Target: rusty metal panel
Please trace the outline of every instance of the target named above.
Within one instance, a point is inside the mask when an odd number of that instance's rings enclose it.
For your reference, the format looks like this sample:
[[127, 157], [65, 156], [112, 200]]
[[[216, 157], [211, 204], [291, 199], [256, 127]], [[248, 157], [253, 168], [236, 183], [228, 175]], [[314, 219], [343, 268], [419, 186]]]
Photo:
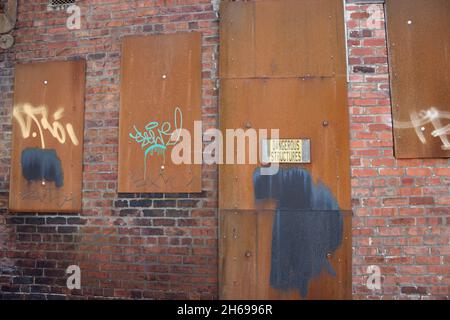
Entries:
[[221, 11], [221, 25], [220, 32], [221, 40], [220, 73], [221, 78], [285, 77], [294, 76], [327, 76], [342, 75], [346, 73], [345, 59], [345, 46], [341, 46], [344, 38], [343, 2], [339, 0], [285, 0], [276, 1], [222, 2]]
[[387, 23], [393, 111], [393, 120], [395, 144], [395, 157], [400, 158], [434, 158], [450, 156], [450, 76], [449, 48], [450, 44], [450, 0], [396, 0], [386, 2]]
[[84, 128], [84, 99], [85, 77], [85, 60], [65, 62], [52, 62], [28, 64], [20, 64], [16, 66], [15, 79], [14, 105], [13, 110], [11, 175], [9, 207], [11, 211], [28, 212], [72, 212], [81, 210], [83, 132]]
[[[156, 192], [160, 193], [183, 192], [201, 192], [201, 164], [173, 164], [171, 157], [172, 148], [183, 140], [182, 136], [172, 135], [176, 129], [187, 129], [194, 138], [194, 121], [201, 121], [201, 34], [193, 32], [164, 35], [130, 37], [124, 38], [122, 53], [121, 101], [120, 120], [119, 163], [119, 192]], [[189, 157], [192, 163], [195, 158]]]
[[[219, 167], [219, 219], [220, 223], [219, 272], [220, 297], [226, 299], [351, 299], [351, 224], [349, 130], [346, 83], [343, 2], [339, 1], [277, 1], [265, 0], [242, 2], [223, 2], [221, 9], [221, 49], [220, 67], [221, 83], [220, 106], [220, 126], [223, 133], [228, 129], [268, 129], [269, 136], [257, 139], [283, 139], [309, 141], [310, 158], [303, 164], [280, 164], [280, 171], [274, 176], [267, 177], [260, 175], [262, 163], [249, 163], [249, 143], [246, 144], [246, 164], [224, 164]], [[279, 129], [279, 137], [270, 136], [270, 129]], [[226, 144], [231, 142], [225, 137]]]
[[[308, 300], [315, 299], [351, 299], [352, 279], [351, 275], [352, 253], [351, 245], [352, 213], [348, 211], [341, 212], [343, 219], [343, 229], [342, 244], [335, 252], [325, 255], [327, 259], [336, 273], [335, 277], [323, 271], [320, 275], [311, 279], [308, 284], [307, 295], [303, 296], [296, 290], [280, 290], [269, 285], [271, 276], [272, 234], [275, 210], [265, 209], [255, 210], [220, 210], [220, 219], [221, 231], [219, 241], [220, 252], [219, 257], [219, 268], [220, 298], [225, 300], [240, 299], [246, 299], [271, 300], [275, 299], [286, 300], [293, 299], [297, 300], [304, 299]], [[309, 214], [302, 212], [293, 212], [292, 215]], [[293, 248], [286, 248], [287, 253]]]
[[[221, 128], [223, 133], [227, 129], [247, 129], [248, 125], [253, 129], [280, 129], [280, 139], [294, 139], [307, 138], [311, 140], [311, 163], [301, 166], [308, 170], [316, 180], [322, 181], [332, 192], [338, 201], [340, 208], [344, 210], [351, 210], [350, 196], [349, 149], [346, 80], [344, 76], [339, 78], [285, 79], [266, 79], [262, 80], [250, 79], [224, 79], [221, 83]], [[220, 186], [219, 207], [223, 209], [254, 209], [253, 189], [252, 184], [254, 171], [260, 164], [251, 165], [229, 164], [220, 167]], [[286, 169], [297, 165], [282, 164]]]

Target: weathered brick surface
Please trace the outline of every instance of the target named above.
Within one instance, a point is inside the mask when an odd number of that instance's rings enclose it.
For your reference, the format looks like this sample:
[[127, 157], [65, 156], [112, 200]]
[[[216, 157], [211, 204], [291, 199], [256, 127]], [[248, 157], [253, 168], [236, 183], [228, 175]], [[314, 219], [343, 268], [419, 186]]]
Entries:
[[[14, 49], [0, 54], [0, 128], [0, 245], [1, 272], [0, 281], [0, 298], [64, 298], [64, 294], [78, 298], [103, 297], [171, 299], [169, 298], [211, 299], [217, 297], [217, 260], [216, 167], [203, 166], [203, 192], [199, 194], [117, 194], [117, 170], [120, 58], [121, 40], [124, 36], [138, 34], [154, 34], [196, 31], [202, 32], [202, 72], [203, 76], [202, 95], [202, 118], [205, 128], [215, 127], [217, 122], [217, 93], [215, 89], [217, 73], [218, 29], [217, 14], [209, 0], [178, 0], [126, 1], [112, 0], [80, 1], [82, 16], [81, 30], [69, 31], [65, 25], [68, 15], [64, 12], [46, 12], [46, 0], [34, 1], [19, 1], [19, 15]], [[6, 214], [9, 184], [13, 68], [13, 63], [47, 60], [66, 60], [79, 58], [87, 59], [84, 148], [83, 193], [83, 211], [75, 215], [59, 214]], [[70, 292], [66, 287], [65, 269], [72, 264], [80, 265], [82, 272], [82, 289]]]
[[[16, 45], [8, 52], [0, 51], [0, 298], [54, 299], [106, 297], [145, 299], [160, 298], [176, 298], [209, 299], [217, 297], [217, 169], [213, 166], [203, 167], [203, 192], [199, 194], [117, 194], [117, 172], [120, 50], [122, 36], [136, 34], [153, 34], [195, 30], [203, 32], [203, 89], [202, 110], [205, 129], [217, 126], [218, 104], [216, 87], [218, 39], [217, 0], [100, 0], [80, 1], [82, 12], [82, 29], [69, 32], [65, 26], [67, 15], [63, 12], [46, 12], [46, 0], [32, 1], [19, 0], [19, 23], [15, 31]], [[408, 299], [413, 298], [448, 299], [450, 286], [449, 203], [450, 168], [448, 160], [396, 160], [393, 156], [392, 121], [384, 24], [381, 5], [348, 5], [346, 10], [348, 33], [350, 83], [349, 88], [349, 104], [351, 127], [352, 192], [354, 209], [353, 232], [353, 293], [355, 299]], [[14, 63], [48, 60], [63, 60], [82, 58], [87, 59], [83, 204], [83, 211], [76, 214], [11, 214], [6, 211], [8, 194], [11, 139], [11, 121]], [[78, 264], [82, 270], [82, 289], [70, 291], [66, 288], [65, 267]], [[366, 286], [369, 265], [380, 266], [383, 278], [381, 290], [371, 291]]]
[[[393, 146], [392, 123], [385, 25], [382, 5], [347, 5], [347, 17], [350, 80], [349, 89], [349, 100], [351, 127], [352, 192], [354, 213], [353, 226], [353, 293], [355, 299], [448, 299], [450, 283], [449, 203], [450, 189], [449, 161], [445, 159], [414, 160], [396, 160], [393, 156]], [[367, 269], [371, 264], [381, 267], [382, 281], [381, 290], [369, 290], [366, 285], [369, 273]]]

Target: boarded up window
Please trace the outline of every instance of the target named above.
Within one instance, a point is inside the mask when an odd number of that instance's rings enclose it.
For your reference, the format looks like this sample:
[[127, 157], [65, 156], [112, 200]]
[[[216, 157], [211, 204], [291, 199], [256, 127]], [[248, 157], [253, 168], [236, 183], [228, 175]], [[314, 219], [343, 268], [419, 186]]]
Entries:
[[386, 2], [392, 94], [394, 135], [395, 139], [395, 154], [397, 158], [427, 158], [450, 157], [450, 38], [450, 0], [395, 0]]
[[[220, 271], [220, 299], [315, 299], [348, 298], [351, 294], [351, 223], [349, 146], [343, 5], [342, 0], [291, 0], [265, 1], [223, 1], [221, 8], [220, 74], [221, 78], [220, 123], [222, 132], [228, 129], [268, 129], [279, 129], [279, 139], [302, 139], [310, 141], [310, 164], [280, 164], [280, 171], [274, 176], [261, 176], [262, 164], [224, 164], [219, 167], [219, 205], [220, 227], [219, 261]], [[321, 198], [319, 206], [309, 205], [314, 198]], [[324, 243], [334, 238], [336, 243]], [[322, 206], [330, 200], [330, 206]], [[246, 149], [246, 160], [250, 152]]]
[[10, 205], [10, 210], [28, 212], [64, 212], [81, 210], [82, 168], [84, 113], [85, 61], [72, 61], [70, 62], [57, 62], [17, 65], [16, 70], [13, 116], [12, 156], [11, 165]]
[[[194, 121], [201, 121], [201, 35], [197, 33], [179, 33], [179, 34], [132, 37], [126, 38], [123, 43], [122, 60], [121, 95], [119, 163], [119, 192], [150, 192], [154, 193], [187, 192], [201, 192], [201, 165], [194, 163], [193, 141], [194, 137]], [[171, 155], [174, 147], [185, 142], [180, 134], [174, 134], [179, 129], [187, 129], [193, 139], [184, 145], [190, 148], [184, 151], [190, 153], [187, 162], [178, 165], [172, 161]], [[201, 143], [201, 125], [200, 128], [200, 145]], [[195, 156], [201, 157], [201, 152]], [[180, 152], [181, 156], [186, 155]]]

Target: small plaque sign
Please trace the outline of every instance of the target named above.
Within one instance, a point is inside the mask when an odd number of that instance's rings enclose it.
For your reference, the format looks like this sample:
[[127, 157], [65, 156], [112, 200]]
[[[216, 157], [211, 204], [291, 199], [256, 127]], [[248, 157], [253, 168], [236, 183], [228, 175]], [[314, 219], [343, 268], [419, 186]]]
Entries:
[[269, 139], [262, 141], [262, 161], [265, 163], [310, 163], [310, 139]]

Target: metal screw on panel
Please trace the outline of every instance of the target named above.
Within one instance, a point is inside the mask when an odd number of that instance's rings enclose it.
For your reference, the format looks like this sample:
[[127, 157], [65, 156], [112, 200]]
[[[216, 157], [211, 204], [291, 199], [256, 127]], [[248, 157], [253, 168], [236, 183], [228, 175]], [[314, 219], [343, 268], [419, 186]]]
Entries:
[[411, 19], [410, 21], [409, 19], [407, 23], [409, 24], [407, 25], [409, 25], [413, 24], [412, 23]]
[[44, 85], [47, 85], [48, 83], [48, 81], [46, 80], [44, 80]]
[[164, 74], [162, 77], [164, 79], [168, 78], [166, 77], [168, 76]]
[[326, 127], [329, 126], [329, 122], [327, 121], [323, 121], [322, 125], [324, 126], [322, 127]]
[[161, 167], [161, 170], [164, 170], [165, 168], [165, 166], [163, 164]]
[[423, 132], [427, 129], [425, 127], [421, 127], [421, 131]]
[[246, 123], [246, 128], [248, 128], [248, 129], [252, 127], [251, 123], [249, 122]]
[[246, 258], [251, 257], [251, 253], [252, 252], [248, 251], [245, 253], [245, 257], [248, 257]]
[[327, 258], [331, 258], [332, 254], [331, 256], [331, 253], [328, 253], [327, 256]]

